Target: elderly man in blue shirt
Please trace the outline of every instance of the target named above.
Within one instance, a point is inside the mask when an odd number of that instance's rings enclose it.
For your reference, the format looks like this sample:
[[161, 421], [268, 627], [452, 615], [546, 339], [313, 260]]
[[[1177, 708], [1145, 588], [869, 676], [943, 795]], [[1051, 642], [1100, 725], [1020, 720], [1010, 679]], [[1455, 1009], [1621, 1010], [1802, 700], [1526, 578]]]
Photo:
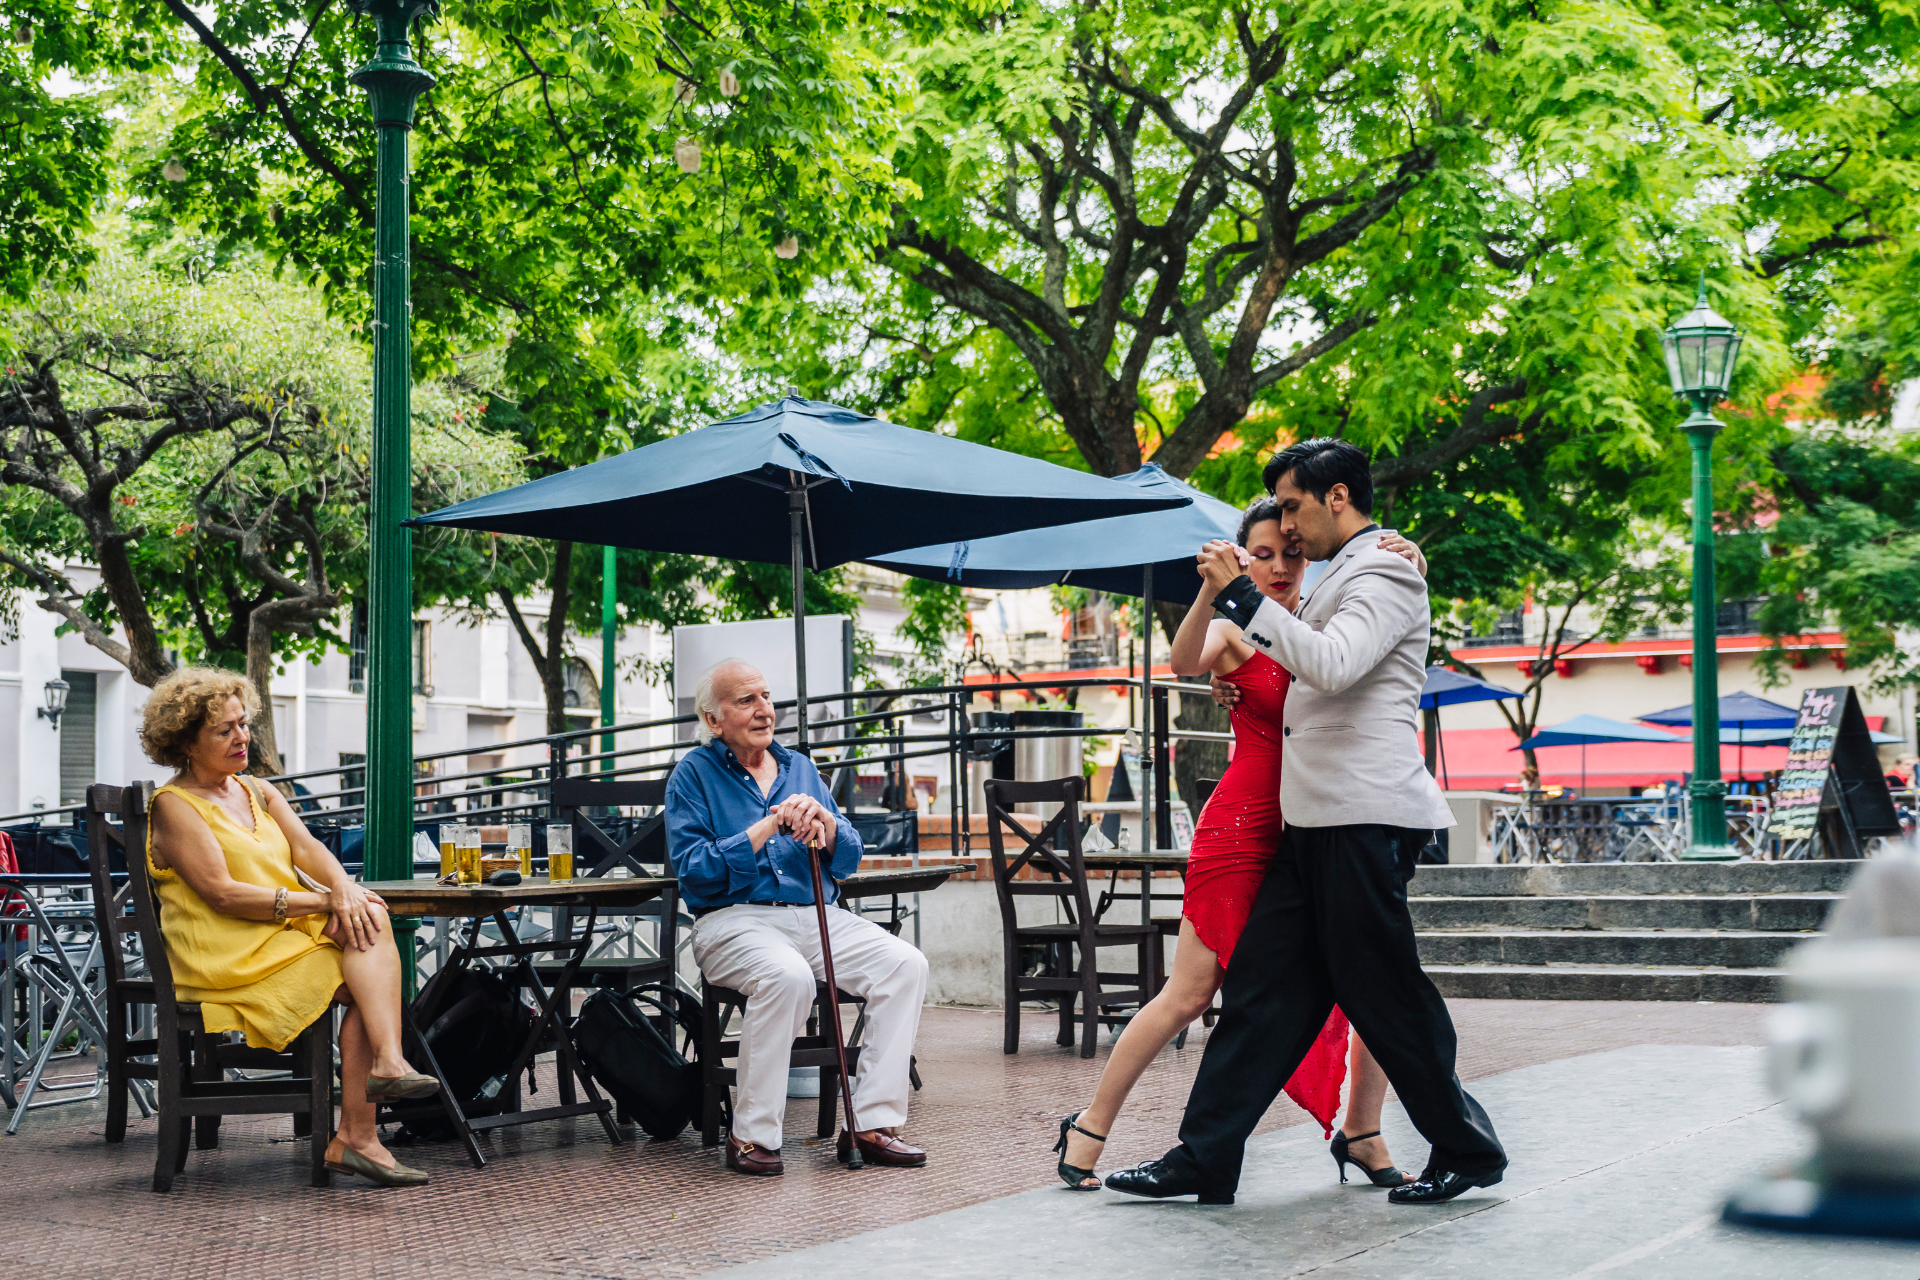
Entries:
[[[862, 844], [811, 761], [775, 742], [773, 702], [765, 677], [745, 661], [727, 661], [704, 673], [696, 688], [697, 735], [703, 743], [679, 762], [668, 781], [666, 800], [669, 848], [683, 899], [695, 916], [691, 939], [694, 956], [705, 978], [747, 996], [737, 1069], [737, 1088], [726, 1152], [727, 1167], [744, 1174], [780, 1175], [783, 1120], [792, 1041], [803, 1034], [823, 967], [809, 864], [809, 843], [822, 849], [829, 902], [838, 894], [832, 882], [853, 873], [861, 862]], [[924, 1165], [926, 1155], [897, 1136], [907, 1114], [911, 1055], [927, 984], [928, 966], [922, 953], [856, 913], [835, 909], [826, 913], [838, 985], [866, 1001], [867, 1024], [852, 1094], [857, 1132], [840, 1134], [839, 1157], [846, 1162], [856, 1142], [866, 1164]]]

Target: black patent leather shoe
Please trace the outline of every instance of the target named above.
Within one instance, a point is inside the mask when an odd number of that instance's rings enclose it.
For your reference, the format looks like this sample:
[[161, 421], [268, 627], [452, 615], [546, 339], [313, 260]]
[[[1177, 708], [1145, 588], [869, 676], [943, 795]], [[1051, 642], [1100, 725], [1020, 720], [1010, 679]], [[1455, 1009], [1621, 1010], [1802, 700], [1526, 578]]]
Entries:
[[1119, 1170], [1107, 1177], [1105, 1184], [1108, 1189], [1128, 1194], [1159, 1199], [1196, 1194], [1201, 1205], [1232, 1205], [1235, 1199], [1233, 1191], [1209, 1190], [1196, 1178], [1179, 1173], [1165, 1158], [1149, 1160], [1130, 1168]]
[[1447, 1202], [1475, 1187], [1489, 1187], [1502, 1181], [1503, 1173], [1499, 1171], [1483, 1174], [1466, 1174], [1429, 1168], [1415, 1181], [1389, 1191], [1388, 1201], [1398, 1204], [1437, 1204]]

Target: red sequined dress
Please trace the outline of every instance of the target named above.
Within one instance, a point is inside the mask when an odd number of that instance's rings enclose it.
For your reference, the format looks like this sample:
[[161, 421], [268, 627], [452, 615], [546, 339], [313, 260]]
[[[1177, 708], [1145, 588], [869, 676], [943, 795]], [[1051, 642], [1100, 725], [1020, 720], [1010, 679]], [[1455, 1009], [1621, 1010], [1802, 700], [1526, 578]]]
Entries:
[[[1241, 695], [1231, 712], [1235, 740], [1232, 760], [1206, 804], [1197, 825], [1184, 884], [1183, 912], [1201, 941], [1216, 954], [1223, 969], [1229, 962], [1278, 846], [1283, 821], [1279, 802], [1284, 704], [1291, 678], [1284, 668], [1259, 651], [1224, 679], [1238, 687]], [[1348, 1020], [1336, 1006], [1308, 1054], [1286, 1085], [1287, 1094], [1331, 1131], [1346, 1071]]]

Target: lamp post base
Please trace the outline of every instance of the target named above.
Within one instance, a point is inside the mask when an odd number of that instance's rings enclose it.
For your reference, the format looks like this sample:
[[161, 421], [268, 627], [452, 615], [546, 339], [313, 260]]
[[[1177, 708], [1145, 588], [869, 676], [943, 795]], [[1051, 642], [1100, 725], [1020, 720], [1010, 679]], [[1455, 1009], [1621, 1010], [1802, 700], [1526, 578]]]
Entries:
[[1735, 848], [1729, 845], [1712, 845], [1690, 844], [1686, 850], [1679, 855], [1680, 861], [1725, 862], [1739, 860], [1741, 856]]

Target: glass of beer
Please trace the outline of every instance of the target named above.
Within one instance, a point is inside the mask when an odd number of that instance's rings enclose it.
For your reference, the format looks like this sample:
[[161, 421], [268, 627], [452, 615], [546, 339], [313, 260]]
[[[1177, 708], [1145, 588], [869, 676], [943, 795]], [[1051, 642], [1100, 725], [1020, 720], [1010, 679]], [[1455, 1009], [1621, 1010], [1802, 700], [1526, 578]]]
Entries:
[[571, 881], [573, 877], [573, 853], [572, 830], [570, 824], [554, 823], [546, 826], [548, 869], [549, 880], [555, 882]]
[[443, 878], [454, 872], [457, 864], [458, 839], [461, 828], [459, 824], [444, 823], [439, 827], [438, 838], [440, 857], [440, 876]]
[[532, 871], [531, 824], [509, 824], [507, 828], [507, 853], [518, 857], [520, 871], [523, 877], [531, 877]]
[[480, 828], [473, 826], [463, 826], [460, 831], [457, 852], [458, 871], [461, 884], [478, 884], [481, 879], [482, 834]]

